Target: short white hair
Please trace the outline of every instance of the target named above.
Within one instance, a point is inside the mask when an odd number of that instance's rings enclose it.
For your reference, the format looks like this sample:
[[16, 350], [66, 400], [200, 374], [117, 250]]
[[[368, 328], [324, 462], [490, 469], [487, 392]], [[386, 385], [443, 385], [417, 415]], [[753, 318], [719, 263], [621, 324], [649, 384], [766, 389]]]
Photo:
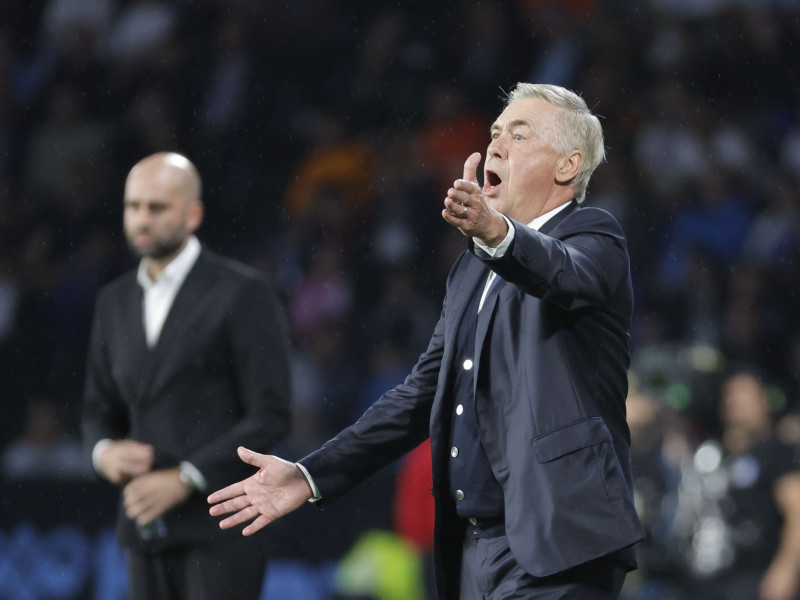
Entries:
[[507, 95], [506, 106], [517, 100], [525, 98], [534, 98], [543, 100], [563, 110], [556, 118], [557, 138], [553, 143], [554, 150], [561, 155], [566, 155], [573, 150], [580, 150], [583, 156], [582, 166], [570, 185], [578, 202], [583, 202], [590, 178], [595, 169], [605, 160], [605, 148], [602, 127], [598, 118], [590, 110], [581, 96], [563, 87], [549, 84], [538, 84], [519, 82]]

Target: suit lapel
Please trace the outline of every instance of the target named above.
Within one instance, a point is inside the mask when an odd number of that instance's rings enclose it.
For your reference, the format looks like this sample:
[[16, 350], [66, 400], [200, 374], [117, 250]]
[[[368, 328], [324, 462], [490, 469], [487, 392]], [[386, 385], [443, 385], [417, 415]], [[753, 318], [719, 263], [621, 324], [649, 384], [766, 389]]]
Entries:
[[[450, 368], [453, 358], [452, 340], [455, 336], [457, 328], [464, 319], [467, 307], [475, 294], [481, 294], [490, 270], [480, 259], [468, 252], [459, 266], [448, 295], [447, 327], [443, 365], [447, 365], [448, 375], [452, 372]], [[497, 276], [478, 315], [475, 343], [475, 373], [479, 372], [481, 353], [501, 294], [507, 296], [514, 293], [514, 287], [501, 278]], [[549, 236], [568, 215], [580, 207], [574, 199], [569, 205], [546, 222], [538, 231]], [[434, 405], [434, 410], [442, 408]]]
[[[479, 372], [482, 349], [491, 323], [498, 305], [498, 299], [501, 293], [508, 287], [506, 281], [497, 275], [484, 301], [483, 306], [478, 314], [474, 353], [475, 369], [476, 374]], [[477, 384], [477, 376], [474, 383]]]
[[570, 214], [580, 208], [576, 200], [572, 200], [568, 206], [555, 215], [540, 227], [539, 231], [546, 235], [551, 235], [552, 233], [563, 220]]
[[122, 322], [123, 337], [126, 347], [120, 350], [128, 357], [123, 363], [137, 366], [125, 379], [130, 386], [129, 391], [138, 401], [146, 389], [149, 378], [149, 369], [151, 353], [147, 345], [143, 317], [143, 290], [138, 284], [134, 271], [122, 294], [117, 298], [118, 304], [117, 308]]
[[[487, 296], [478, 317], [475, 341], [475, 373], [479, 372], [482, 350], [501, 295], [508, 295], [513, 293], [513, 286], [508, 285], [498, 274]], [[550, 235], [564, 219], [567, 215], [578, 209], [578, 203], [573, 200], [569, 205], [546, 222], [539, 230], [543, 234]]]
[[453, 280], [456, 284], [452, 290], [448, 295], [448, 302], [453, 302], [452, 312], [448, 309], [448, 316], [451, 323], [457, 325], [462, 321], [467, 308], [474, 295], [482, 293], [482, 287], [488, 277], [489, 269], [478, 259], [469, 252], [463, 264], [463, 275], [459, 278]]
[[120, 384], [123, 388], [125, 396], [132, 402], [138, 402], [146, 390], [149, 374], [150, 354], [145, 337], [142, 301], [144, 297], [144, 293], [136, 280], [136, 272], [133, 271], [114, 299], [113, 311], [120, 324], [121, 336], [115, 343], [120, 345], [114, 348], [114, 353], [119, 365], [126, 365], [120, 368]]
[[130, 293], [124, 295], [121, 302], [124, 305], [119, 308], [124, 320], [124, 328], [128, 331], [128, 335], [132, 345], [139, 352], [147, 354], [148, 350], [144, 325], [143, 310], [143, 303], [144, 295], [142, 289], [134, 277], [130, 289]]
[[163, 378], [175, 364], [174, 353], [182, 353], [190, 350], [183, 341], [187, 331], [191, 325], [198, 302], [208, 284], [208, 272], [206, 265], [205, 251], [202, 251], [195, 264], [186, 277], [175, 297], [163, 325], [158, 341], [150, 353], [146, 392], [150, 392], [161, 384]]

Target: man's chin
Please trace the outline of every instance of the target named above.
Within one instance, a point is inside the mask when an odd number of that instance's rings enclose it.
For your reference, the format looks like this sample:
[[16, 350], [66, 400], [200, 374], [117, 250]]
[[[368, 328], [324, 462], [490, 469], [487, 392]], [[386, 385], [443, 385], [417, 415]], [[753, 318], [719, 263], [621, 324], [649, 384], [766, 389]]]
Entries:
[[168, 245], [170, 246], [160, 245], [149, 249], [147, 257], [154, 260], [161, 260], [171, 258], [177, 255], [181, 248], [182, 243]]
[[173, 245], [167, 246], [155, 244], [129, 244], [130, 248], [137, 257], [142, 258], [146, 258], [156, 260], [161, 260], [174, 255], [180, 247], [180, 245]]
[[128, 246], [133, 254], [140, 258], [147, 256], [149, 251], [149, 246], [135, 244], [130, 242], [129, 241]]

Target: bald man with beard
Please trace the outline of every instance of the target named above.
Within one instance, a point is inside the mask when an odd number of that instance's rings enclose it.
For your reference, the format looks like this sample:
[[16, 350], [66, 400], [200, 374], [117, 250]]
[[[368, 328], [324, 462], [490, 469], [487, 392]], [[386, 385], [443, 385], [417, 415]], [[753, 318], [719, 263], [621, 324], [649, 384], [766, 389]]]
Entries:
[[206, 509], [204, 493], [247, 476], [248, 470], [230, 449], [239, 445], [256, 444], [264, 451], [270, 450], [287, 434], [290, 422], [290, 383], [285, 322], [275, 292], [262, 274], [239, 263], [216, 255], [202, 246], [195, 235], [203, 220], [200, 174], [186, 157], [173, 153], [159, 153], [144, 158], [131, 169], [124, 188], [124, 230], [129, 246], [141, 260], [137, 268], [104, 287], [97, 299], [91, 337], [84, 398], [83, 435], [98, 475], [122, 490], [116, 530], [120, 544], [126, 550], [131, 600], [259, 598], [266, 566], [264, 543], [221, 531]]

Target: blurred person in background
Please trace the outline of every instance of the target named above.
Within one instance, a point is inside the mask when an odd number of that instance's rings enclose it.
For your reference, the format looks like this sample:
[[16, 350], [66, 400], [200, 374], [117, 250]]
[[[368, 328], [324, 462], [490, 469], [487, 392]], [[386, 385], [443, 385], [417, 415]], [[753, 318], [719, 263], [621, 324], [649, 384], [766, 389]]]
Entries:
[[194, 165], [181, 154], [157, 152], [136, 163], [127, 177], [124, 195], [124, 231], [131, 249], [141, 258], [138, 269], [125, 274], [102, 289], [97, 300], [88, 355], [83, 417], [83, 436], [98, 474], [123, 490], [117, 525], [118, 542], [127, 550], [130, 600], [259, 598], [266, 566], [265, 549], [259, 541], [221, 532], [207, 511], [202, 492], [239, 479], [246, 471], [229, 449], [239, 444], [254, 444], [268, 451], [288, 433], [290, 418], [290, 382], [285, 321], [272, 287], [261, 273], [204, 249], [194, 234], [202, 222], [201, 179]]
[[631, 450], [634, 494], [637, 511], [647, 534], [646, 538], [637, 546], [638, 569], [627, 581], [621, 597], [632, 600], [675, 600], [682, 598], [679, 586], [681, 566], [675, 552], [671, 530], [682, 463], [692, 454], [688, 425], [681, 415], [671, 409], [651, 391], [637, 387], [634, 378], [631, 391], [626, 401], [626, 418], [631, 434]]
[[798, 566], [800, 562], [800, 473], [795, 462], [795, 450], [775, 438], [765, 385], [754, 372], [743, 368], [728, 375], [721, 384], [719, 410], [721, 430], [717, 439], [709, 439], [698, 447], [683, 474], [673, 528], [689, 572], [690, 597], [714, 600], [793, 600], [799, 597]]
[[242, 531], [247, 536], [311, 500], [330, 502], [430, 437], [435, 508], [434, 553], [437, 592], [440, 598], [490, 599], [578, 597], [584, 599], [617, 599], [626, 575], [636, 565], [633, 547], [643, 534], [633, 503], [629, 431], [625, 419], [632, 295], [626, 239], [616, 220], [604, 210], [581, 206], [589, 179], [605, 155], [601, 125], [580, 96], [558, 86], [521, 83], [511, 92], [504, 110], [493, 124], [484, 169], [484, 186], [478, 183], [479, 152], [471, 154], [464, 164], [464, 174], [447, 192], [441, 217], [467, 237], [469, 244], [450, 271], [444, 307], [429, 344], [405, 382], [382, 395], [357, 422], [296, 464], [239, 447], [239, 457], [260, 470], [249, 478], [210, 495], [211, 514], [236, 513], [219, 523], [225, 529], [252, 520]]
[[65, 429], [58, 398], [44, 395], [33, 397], [28, 401], [24, 429], [20, 435], [11, 440], [2, 455], [2, 475], [9, 480], [79, 480], [88, 476], [92, 471], [85, 453], [81, 449], [80, 440]]

